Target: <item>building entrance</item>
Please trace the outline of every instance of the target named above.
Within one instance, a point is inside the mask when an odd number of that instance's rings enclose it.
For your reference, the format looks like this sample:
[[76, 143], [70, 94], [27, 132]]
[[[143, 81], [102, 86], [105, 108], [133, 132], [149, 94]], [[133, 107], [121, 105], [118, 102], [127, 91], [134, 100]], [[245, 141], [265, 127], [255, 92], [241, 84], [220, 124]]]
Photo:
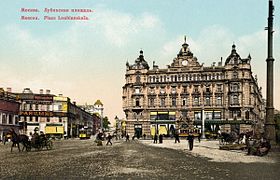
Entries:
[[142, 135], [142, 124], [135, 124], [134, 127], [134, 135], [139, 139]]

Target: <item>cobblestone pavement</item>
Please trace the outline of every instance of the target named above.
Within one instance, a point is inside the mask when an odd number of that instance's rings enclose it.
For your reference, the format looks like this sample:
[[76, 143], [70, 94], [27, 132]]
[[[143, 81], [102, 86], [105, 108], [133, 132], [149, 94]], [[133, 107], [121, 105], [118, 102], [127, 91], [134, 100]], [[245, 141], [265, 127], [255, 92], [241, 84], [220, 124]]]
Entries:
[[123, 141], [113, 141], [113, 146], [96, 146], [93, 140], [81, 140], [76, 139], [72, 140], [54, 141], [54, 150], [49, 150], [25, 152], [18, 152], [16, 148], [11, 154], [10, 149], [11, 144], [7, 145], [0, 145], [0, 179], [256, 179], [278, 179], [280, 175], [279, 166], [279, 161], [272, 163], [243, 163], [213, 162], [205, 157], [196, 156], [184, 149], [171, 149], [152, 146], [136, 141], [125, 142]]

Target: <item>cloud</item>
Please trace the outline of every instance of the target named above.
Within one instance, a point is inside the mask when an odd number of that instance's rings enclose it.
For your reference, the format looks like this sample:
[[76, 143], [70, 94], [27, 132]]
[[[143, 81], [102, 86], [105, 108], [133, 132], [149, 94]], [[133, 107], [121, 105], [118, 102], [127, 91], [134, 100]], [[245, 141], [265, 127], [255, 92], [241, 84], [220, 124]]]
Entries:
[[[263, 98], [266, 98], [266, 70], [263, 68], [266, 67], [267, 49], [267, 32], [263, 30], [257, 31], [247, 35], [238, 36], [225, 27], [218, 25], [213, 25], [208, 27], [207, 27], [199, 33], [198, 37], [194, 39], [192, 38], [188, 38], [187, 42], [189, 45], [190, 49], [194, 54], [194, 56], [197, 56], [200, 63], [205, 63], [205, 66], [209, 66], [215, 61], [220, 61], [220, 56], [224, 59], [223, 64], [231, 51], [231, 45], [235, 43], [237, 51], [242, 58], [246, 58], [250, 52], [252, 58], [251, 65], [253, 74], [258, 76], [259, 86], [263, 87]], [[180, 49], [183, 42], [183, 34], [176, 37], [165, 42], [161, 49], [162, 59], [164, 59], [163, 65], [171, 64], [172, 60], [176, 56]], [[278, 61], [274, 61], [274, 80], [275, 84], [274, 89], [275, 99], [280, 99], [280, 85], [279, 79], [275, 78], [280, 76], [280, 71], [276, 70], [280, 68]], [[279, 27], [275, 27], [274, 40], [274, 50], [279, 49], [280, 44], [277, 40], [279, 39]], [[280, 55], [278, 51], [274, 51], [274, 57], [276, 60], [280, 59]], [[280, 109], [280, 103], [275, 100], [275, 107]], [[161, 68], [165, 68], [162, 65]]]
[[[6, 42], [12, 42], [6, 47], [1, 47], [1, 51], [5, 52], [1, 55], [1, 61], [0, 76], [5, 80], [1, 81], [1, 86], [12, 87], [15, 91], [20, 92], [26, 87], [30, 87], [34, 92], [38, 92], [40, 88], [47, 89], [51, 89], [54, 94], [61, 93], [82, 104], [86, 102], [93, 103], [97, 99], [101, 99], [107, 108], [105, 111], [110, 118], [117, 116], [123, 117], [122, 110], [121, 94], [125, 70], [125, 57], [132, 51], [140, 49], [143, 40], [147, 39], [149, 40], [160, 33], [164, 32], [163, 26], [159, 18], [152, 14], [147, 13], [143, 13], [139, 15], [134, 15], [106, 9], [99, 9], [91, 15], [92, 21], [86, 22], [75, 22], [67, 28], [60, 28], [62, 25], [57, 22], [55, 33], [51, 33], [43, 31], [39, 35], [34, 28], [24, 28], [24, 26], [11, 24], [0, 28], [0, 32], [5, 35], [2, 40]], [[49, 24], [44, 24], [47, 28]], [[115, 93], [111, 92], [113, 88]]]

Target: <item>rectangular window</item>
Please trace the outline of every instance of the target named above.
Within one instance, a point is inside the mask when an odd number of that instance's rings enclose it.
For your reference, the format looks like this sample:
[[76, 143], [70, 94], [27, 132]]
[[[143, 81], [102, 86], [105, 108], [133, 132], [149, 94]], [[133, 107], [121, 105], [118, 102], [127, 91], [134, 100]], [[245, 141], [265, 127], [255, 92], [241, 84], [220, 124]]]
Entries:
[[39, 110], [39, 105], [37, 104], [35, 104], [35, 110]]
[[172, 98], [172, 106], [174, 106], [175, 108], [176, 104], [176, 98]]
[[169, 116], [167, 111], [166, 113], [163, 114], [159, 113], [158, 116], [158, 120], [169, 120]]
[[210, 97], [206, 97], [205, 102], [206, 100], [206, 106], [210, 106]]
[[19, 117], [17, 116], [15, 116], [15, 123], [17, 126], [19, 119]]
[[222, 92], [222, 85], [218, 84], [220, 85], [217, 85], [217, 92]]
[[27, 104], [25, 104], [27, 103], [23, 104], [23, 110], [27, 110]]
[[194, 92], [198, 92], [198, 86], [194, 86]]
[[161, 98], [161, 102], [160, 100], [161, 104], [160, 102], [161, 107], [164, 107], [165, 105], [165, 98]]
[[60, 103], [58, 106], [58, 111], [61, 111], [62, 109], [62, 105]]
[[221, 119], [221, 112], [214, 112], [214, 116], [213, 119]]
[[2, 114], [2, 124], [7, 124], [7, 122], [6, 115], [4, 114]]
[[216, 96], [216, 104], [217, 106], [221, 106], [222, 104], [222, 97], [218, 96], [217, 98]]
[[205, 119], [210, 120], [212, 119], [212, 112], [207, 112], [203, 113], [205, 114]]
[[150, 120], [156, 120], [157, 119], [157, 115], [150, 115]]
[[197, 120], [201, 120], [201, 112], [195, 112], [194, 115], [194, 119]]
[[11, 114], [7, 117], [9, 117], [9, 124], [13, 124], [13, 116]]
[[150, 98], [149, 101], [149, 106], [153, 107], [154, 105], [154, 98]]
[[193, 100], [194, 106], [198, 106], [199, 104], [199, 97], [194, 97], [194, 102]]
[[50, 109], [50, 105], [46, 105], [47, 111], [51, 110]]

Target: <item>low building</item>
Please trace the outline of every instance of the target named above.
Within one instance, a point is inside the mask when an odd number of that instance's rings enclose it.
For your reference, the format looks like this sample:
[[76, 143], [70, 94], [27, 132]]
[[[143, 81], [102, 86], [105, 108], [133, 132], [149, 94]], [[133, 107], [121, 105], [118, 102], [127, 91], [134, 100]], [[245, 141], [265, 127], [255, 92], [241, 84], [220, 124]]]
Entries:
[[0, 88], [0, 140], [3, 140], [4, 136], [12, 129], [13, 129], [17, 132], [19, 132], [20, 127], [19, 122], [19, 118], [18, 116], [20, 104], [17, 101], [16, 103], [16, 98], [12, 93], [5, 91], [3, 90], [5, 89]]
[[93, 119], [92, 133], [95, 134], [101, 129], [101, 114], [99, 114], [97, 108], [96, 110], [97, 105], [95, 104], [93, 105], [87, 104], [83, 105], [79, 105], [80, 108], [84, 109], [84, 110], [92, 115]]
[[20, 112], [19, 110], [20, 121], [23, 126], [22, 133], [29, 135], [29, 134], [34, 132], [35, 128], [49, 135], [61, 138], [63, 137], [78, 137], [80, 128], [86, 128], [92, 133], [93, 122], [93, 118], [91, 114], [85, 111], [76, 105], [76, 103], [71, 103], [70, 98], [65, 97], [61, 94], [58, 96], [52, 95], [48, 89], [45, 94], [41, 89], [39, 94], [32, 92], [29, 88], [25, 88], [22, 93], [15, 93], [17, 99], [20, 104]]

